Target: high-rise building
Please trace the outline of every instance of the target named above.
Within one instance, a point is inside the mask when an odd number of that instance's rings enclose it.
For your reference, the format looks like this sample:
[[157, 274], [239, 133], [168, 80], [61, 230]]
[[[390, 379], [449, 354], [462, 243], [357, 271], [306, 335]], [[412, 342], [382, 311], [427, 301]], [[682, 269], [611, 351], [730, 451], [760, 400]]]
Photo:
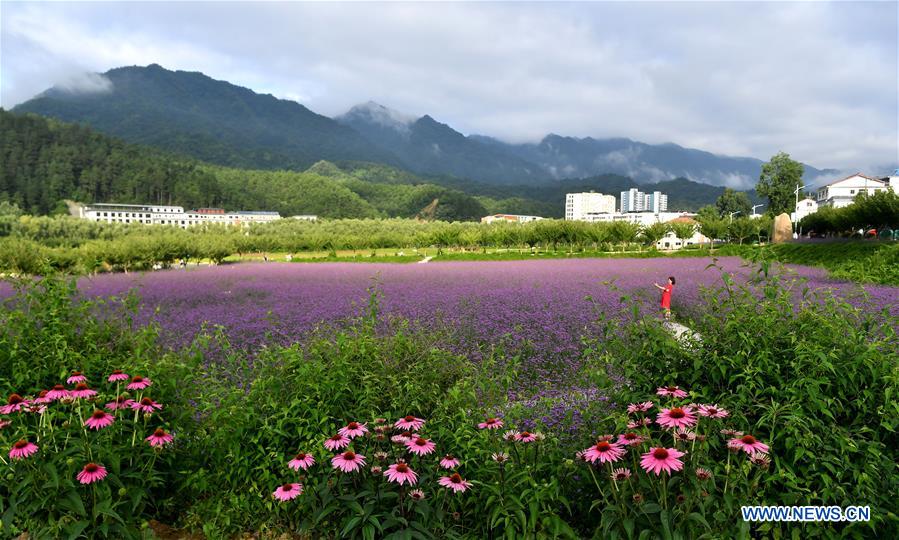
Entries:
[[570, 193], [566, 195], [565, 220], [586, 220], [589, 214], [602, 214], [615, 212], [616, 200], [614, 196], [593, 192], [587, 192], [583, 193]]
[[668, 208], [668, 196], [658, 191], [646, 195], [645, 198], [644, 210], [656, 213], [665, 212]]
[[640, 191], [636, 188], [632, 188], [627, 191], [621, 191], [621, 203], [620, 210], [622, 213], [633, 212], [649, 212], [658, 213], [667, 211], [667, 196], [658, 191], [647, 194]]

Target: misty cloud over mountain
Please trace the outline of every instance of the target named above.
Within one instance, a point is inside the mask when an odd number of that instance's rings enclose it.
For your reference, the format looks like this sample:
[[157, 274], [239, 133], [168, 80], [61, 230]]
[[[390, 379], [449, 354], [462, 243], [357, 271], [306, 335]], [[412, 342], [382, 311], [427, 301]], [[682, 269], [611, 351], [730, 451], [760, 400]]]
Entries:
[[[758, 178], [762, 161], [755, 158], [722, 156], [673, 144], [652, 145], [624, 138], [595, 139], [548, 134], [539, 143], [511, 144], [485, 135], [466, 135], [426, 115], [417, 118], [371, 101], [354, 107], [333, 119], [320, 115], [293, 101], [278, 99], [194, 72], [171, 71], [155, 64], [145, 67], [125, 67], [68, 80], [15, 107], [14, 112], [31, 112], [67, 121], [80, 122], [131, 142], [153, 145], [223, 165], [271, 169], [303, 169], [320, 160], [345, 161], [369, 161], [403, 167], [418, 173], [451, 176], [500, 185], [534, 185], [608, 174], [627, 176], [641, 183], [654, 183], [681, 178], [716, 186], [751, 188]], [[807, 178], [834, 173], [807, 166]]]

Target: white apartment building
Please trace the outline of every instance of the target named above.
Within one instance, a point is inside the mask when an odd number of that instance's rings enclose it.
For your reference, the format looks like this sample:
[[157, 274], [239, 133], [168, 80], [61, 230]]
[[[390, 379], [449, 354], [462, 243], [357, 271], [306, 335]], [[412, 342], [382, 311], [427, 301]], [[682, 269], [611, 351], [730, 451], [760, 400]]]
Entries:
[[632, 188], [627, 191], [622, 191], [620, 197], [621, 203], [620, 208], [620, 212], [624, 213], [629, 212], [648, 212], [659, 213], [667, 211], [668, 203], [667, 195], [657, 191], [648, 194], [640, 191], [636, 188]]
[[186, 211], [180, 206], [119, 204], [109, 203], [98, 203], [90, 205], [83, 205], [78, 208], [78, 217], [96, 222], [117, 223], [134, 223], [168, 225], [184, 228], [191, 226], [206, 224], [246, 225], [252, 223], [264, 223], [280, 219], [280, 215], [276, 212], [258, 212], [246, 211], [225, 213], [224, 209], [208, 208]]
[[897, 175], [880, 179], [859, 173], [840, 179], [818, 188], [816, 198], [818, 207], [830, 206], [836, 208], [841, 208], [852, 204], [857, 194], [865, 192], [870, 195], [888, 189], [899, 190], [899, 169], [893, 174]]
[[502, 214], [496, 214], [481, 218], [481, 222], [488, 224], [496, 222], [500, 222], [523, 223], [545, 219], [543, 217], [537, 216], [524, 215]]
[[600, 193], [590, 192], [585, 193], [570, 193], [566, 195], [565, 220], [585, 220], [588, 214], [610, 214], [615, 212], [616, 200], [614, 196]]
[[662, 223], [681, 218], [693, 218], [697, 214], [684, 212], [662, 212], [658, 213], [648, 212], [629, 212], [623, 213], [619, 212], [617, 213], [589, 214], [585, 216], [584, 220], [592, 222], [605, 222], [624, 221], [637, 224], [643, 226], [648, 226], [657, 223]]

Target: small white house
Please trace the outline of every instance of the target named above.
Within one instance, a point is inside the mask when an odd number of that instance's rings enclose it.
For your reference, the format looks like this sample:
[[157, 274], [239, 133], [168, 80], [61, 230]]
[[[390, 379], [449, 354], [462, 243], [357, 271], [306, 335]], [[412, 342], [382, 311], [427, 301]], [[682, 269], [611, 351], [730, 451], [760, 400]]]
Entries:
[[852, 175], [823, 186], [818, 189], [816, 196], [818, 207], [830, 206], [836, 208], [846, 207], [854, 202], [854, 198], [859, 194], [865, 192], [869, 195], [885, 190], [890, 189], [890, 181], [872, 177], [859, 173]]
[[656, 248], [660, 250], [673, 250], [680, 249], [686, 246], [694, 245], [698, 245], [710, 243], [710, 240], [699, 231], [699, 223], [695, 220], [689, 217], [679, 217], [666, 222], [670, 224], [677, 223], [690, 223], [694, 225], [694, 233], [692, 237], [682, 240], [676, 237], [674, 233], [670, 231], [660, 240], [656, 244]]

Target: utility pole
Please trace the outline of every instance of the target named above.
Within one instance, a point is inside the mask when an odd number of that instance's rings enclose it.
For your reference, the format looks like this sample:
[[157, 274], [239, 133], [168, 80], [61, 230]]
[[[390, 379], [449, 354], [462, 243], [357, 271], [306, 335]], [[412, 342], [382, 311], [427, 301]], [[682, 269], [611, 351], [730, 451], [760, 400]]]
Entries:
[[757, 215], [756, 212], [756, 208], [761, 207], [766, 205], [764, 204], [758, 204], [752, 206], [752, 217], [754, 217]]
[[731, 212], [729, 215], [731, 224], [733, 221], [733, 216], [742, 212], [738, 211], [734, 211], [736, 212]]
[[[795, 203], [793, 216], [794, 218], [798, 216], [798, 195], [800, 191], [806, 187], [797, 183], [797, 187], [794, 192], [796, 196], [796, 203]], [[796, 225], [794, 222], [792, 225], [793, 226], [794, 236], [796, 232]]]

